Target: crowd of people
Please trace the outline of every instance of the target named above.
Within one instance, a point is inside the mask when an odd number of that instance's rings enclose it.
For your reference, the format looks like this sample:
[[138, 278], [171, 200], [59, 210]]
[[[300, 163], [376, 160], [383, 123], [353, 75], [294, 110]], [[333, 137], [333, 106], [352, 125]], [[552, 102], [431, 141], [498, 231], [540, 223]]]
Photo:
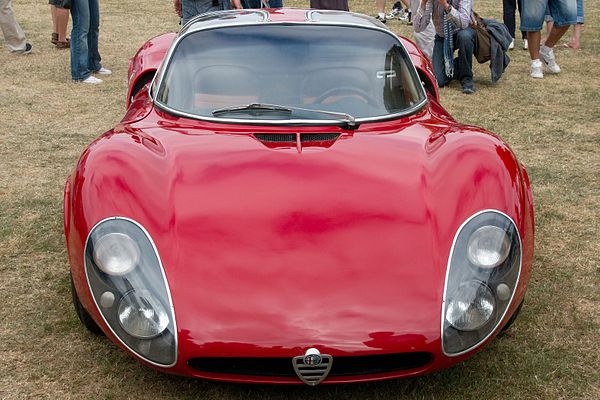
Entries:
[[[395, 3], [391, 14], [385, 14], [386, 0], [374, 0], [377, 11], [376, 19], [383, 23], [396, 17], [413, 25], [416, 44], [432, 62], [437, 83], [442, 87], [458, 79], [465, 94], [475, 93], [473, 78], [472, 60], [476, 52], [477, 26], [482, 20], [474, 17], [473, 0], [402, 0]], [[581, 45], [580, 35], [584, 19], [583, 0], [503, 0], [503, 24], [499, 31], [505, 30], [509, 36], [505, 43], [500, 39], [502, 52], [515, 47], [516, 11], [520, 13], [520, 29], [524, 48], [529, 50], [531, 60], [530, 77], [538, 79], [544, 77], [544, 64], [548, 71], [555, 74], [561, 71], [554, 54], [554, 48], [572, 25], [574, 30], [569, 41], [561, 45], [566, 48], [579, 49]], [[89, 84], [99, 84], [103, 81], [95, 75], [110, 75], [112, 71], [102, 66], [98, 46], [100, 13], [98, 0], [49, 0], [53, 29], [50, 42], [58, 49], [70, 49], [71, 61], [71, 77], [73, 81]], [[250, 8], [283, 8], [283, 0], [172, 0], [183, 25], [195, 16], [210, 11]], [[0, 25], [8, 51], [13, 54], [24, 55], [32, 52], [32, 47], [14, 16], [11, 0], [0, 0]], [[348, 0], [310, 0], [310, 8], [349, 11]], [[69, 9], [72, 21], [71, 39], [67, 38]], [[542, 29], [545, 21], [548, 33], [542, 38]], [[488, 28], [494, 37], [494, 28], [491, 24]]]

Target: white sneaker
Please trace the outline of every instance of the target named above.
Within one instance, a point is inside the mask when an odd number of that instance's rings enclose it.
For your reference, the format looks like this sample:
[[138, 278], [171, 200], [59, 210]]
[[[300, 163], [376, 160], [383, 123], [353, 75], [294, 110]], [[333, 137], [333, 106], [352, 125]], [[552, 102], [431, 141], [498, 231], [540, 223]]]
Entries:
[[537, 59], [532, 61], [530, 72], [530, 76], [533, 78], [539, 79], [543, 78], [542, 63], [539, 59]]
[[523, 39], [523, 48], [524, 50], [528, 50], [528, 39]]
[[99, 84], [103, 82], [102, 80], [90, 75], [85, 79], [80, 81], [81, 83], [92, 84]]
[[560, 68], [556, 62], [555, 57], [553, 51], [553, 49], [546, 46], [541, 46], [540, 49], [540, 55], [542, 59], [552, 73], [557, 74], [561, 72]]
[[98, 70], [93, 72], [103, 75], [111, 75], [112, 73], [112, 71], [108, 69], [102, 67]]
[[510, 50], [514, 49], [514, 38], [510, 43], [508, 49]]

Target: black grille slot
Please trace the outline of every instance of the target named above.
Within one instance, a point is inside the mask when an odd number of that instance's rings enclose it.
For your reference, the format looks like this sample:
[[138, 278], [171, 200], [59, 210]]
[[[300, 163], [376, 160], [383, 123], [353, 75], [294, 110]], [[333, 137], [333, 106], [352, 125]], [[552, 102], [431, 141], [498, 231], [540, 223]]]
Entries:
[[338, 133], [317, 133], [315, 134], [300, 134], [301, 142], [317, 142], [334, 141], [341, 135]]
[[[333, 364], [329, 376], [346, 376], [376, 374], [419, 368], [429, 364], [433, 359], [433, 354], [426, 352], [414, 352], [408, 353], [339, 357], [333, 357]], [[190, 367], [203, 372], [253, 376], [294, 377], [296, 376], [292, 363], [292, 358], [257, 358], [219, 357], [208, 357], [204, 358], [194, 358], [187, 361]]]
[[296, 134], [254, 134], [255, 138], [263, 142], [270, 143], [296, 143]]

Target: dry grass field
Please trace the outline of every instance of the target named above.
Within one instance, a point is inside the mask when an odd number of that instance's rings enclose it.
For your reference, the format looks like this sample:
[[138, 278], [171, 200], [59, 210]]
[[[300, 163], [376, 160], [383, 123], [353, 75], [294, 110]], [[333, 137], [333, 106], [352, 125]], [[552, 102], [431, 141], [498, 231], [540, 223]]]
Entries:
[[[65, 180], [87, 143], [119, 121], [124, 113], [128, 60], [148, 37], [179, 28], [169, 1], [103, 0], [100, 44], [104, 65], [115, 72], [100, 86], [77, 85], [70, 81], [68, 51], [57, 50], [50, 44], [51, 22], [46, 0], [14, 0], [15, 13], [35, 50], [30, 56], [17, 57], [0, 50], [0, 399], [46, 398], [53, 399], [192, 399], [351, 398], [362, 399], [600, 399], [600, 27], [600, 0], [586, 0], [586, 24], [583, 30], [583, 51], [556, 50], [563, 73], [534, 81], [528, 77], [528, 55], [517, 42], [510, 67], [497, 85], [490, 85], [488, 65], [475, 66], [477, 93], [469, 97], [460, 93], [458, 84], [441, 91], [442, 103], [459, 121], [482, 126], [504, 137], [528, 169], [532, 182], [536, 215], [536, 247], [534, 270], [523, 311], [511, 330], [468, 361], [446, 371], [418, 378], [332, 387], [276, 387], [215, 383], [160, 374], [141, 365], [106, 339], [90, 335], [79, 322], [71, 306], [67, 259], [62, 226], [62, 191]], [[485, 16], [501, 19], [501, 1], [477, 0], [476, 9]], [[350, 0], [351, 10], [371, 14], [375, 12], [372, 0]], [[388, 25], [394, 31], [411, 37], [411, 28], [392, 20]], [[285, 1], [287, 5], [306, 6], [308, 1]]]

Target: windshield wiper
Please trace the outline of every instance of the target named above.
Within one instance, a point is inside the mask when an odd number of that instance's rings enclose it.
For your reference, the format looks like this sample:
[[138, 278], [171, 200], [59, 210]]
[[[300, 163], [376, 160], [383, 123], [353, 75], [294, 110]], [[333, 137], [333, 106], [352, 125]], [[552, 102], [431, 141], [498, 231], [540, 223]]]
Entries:
[[294, 111], [322, 114], [334, 117], [344, 123], [344, 126], [348, 129], [353, 130], [358, 129], [359, 125], [355, 120], [355, 119], [352, 115], [345, 113], [310, 109], [297, 107], [273, 105], [274, 104], [256, 103], [251, 103], [251, 104], [227, 107], [215, 110], [212, 112], [213, 116], [218, 116], [222, 114], [240, 112], [251, 112], [272, 111], [288, 113], [290, 114]]
[[259, 103], [251, 103], [251, 104], [235, 106], [227, 107], [215, 110], [212, 112], [213, 116], [217, 116], [221, 114], [229, 113], [253, 111], [275, 111], [279, 112], [292, 113], [292, 109], [287, 107], [269, 104]]

